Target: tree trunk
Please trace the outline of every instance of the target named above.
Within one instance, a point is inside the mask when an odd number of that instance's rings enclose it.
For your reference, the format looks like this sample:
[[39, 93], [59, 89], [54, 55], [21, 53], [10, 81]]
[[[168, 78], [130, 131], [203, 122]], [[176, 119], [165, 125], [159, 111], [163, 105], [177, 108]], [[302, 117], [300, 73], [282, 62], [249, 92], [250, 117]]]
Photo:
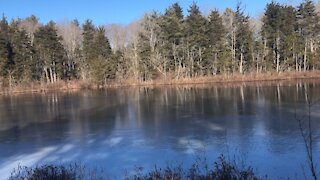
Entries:
[[241, 52], [240, 56], [240, 60], [239, 71], [240, 74], [243, 74], [243, 53]]
[[190, 77], [193, 77], [194, 71], [194, 57], [192, 51], [191, 54], [191, 68]]
[[252, 49], [251, 54], [251, 56], [253, 64], [253, 67], [251, 67], [250, 66], [250, 70], [251, 72], [251, 68], [254, 70], [255, 66], [254, 65], [255, 58], [255, 54]]
[[133, 64], [134, 68], [133, 66], [133, 72], [135, 79], [139, 79], [139, 75], [138, 64], [138, 55], [137, 50], [138, 52], [136, 45], [134, 45], [134, 60]]
[[55, 71], [53, 74], [54, 78], [54, 82], [57, 82], [57, 73]]
[[280, 70], [280, 61], [279, 46], [279, 42], [280, 40], [279, 35], [276, 40], [276, 70], [278, 74]]
[[9, 70], [8, 69], [9, 80], [9, 84], [10, 90], [12, 88], [13, 84], [13, 75], [12, 77], [13, 72]]
[[298, 58], [296, 57], [294, 58], [295, 62], [296, 66], [295, 64], [296, 68], [296, 71], [299, 71]]
[[[218, 53], [215, 53], [214, 57], [213, 70], [213, 75], [216, 75], [217, 73], [217, 68], [218, 70], [217, 64], [217, 60], [218, 58], [217, 57]], [[221, 67], [220, 66], [220, 68], [221, 68]]]
[[307, 69], [307, 41], [305, 42], [304, 55], [304, 71], [308, 70]]
[[297, 61], [295, 53], [295, 43], [293, 43], [292, 48], [292, 62], [295, 62], [295, 70], [298, 71]]
[[51, 67], [49, 68], [50, 82], [53, 83], [53, 72]]
[[48, 71], [47, 67], [44, 67], [45, 77], [48, 84], [50, 82], [49, 78]]
[[[312, 66], [312, 70], [315, 70], [315, 64], [313, 58], [314, 60], [314, 43], [312, 38], [310, 41], [310, 50], [312, 58], [311, 59], [311, 63], [309, 59], [309, 62], [310, 66]], [[310, 70], [310, 67], [309, 68]]]
[[200, 46], [198, 53], [199, 57], [198, 67], [200, 68], [200, 71], [202, 77], [204, 73], [203, 72], [203, 66], [201, 65], [202, 61], [202, 50]]
[[175, 79], [177, 79], [177, 75], [178, 77], [177, 72], [177, 61], [176, 50], [176, 46], [174, 42], [172, 48], [173, 52], [174, 64], [174, 69], [175, 73], [174, 71], [175, 77]]
[[314, 52], [315, 47], [314, 49], [314, 43], [312, 38], [310, 41], [310, 49], [311, 53], [315, 53]]
[[235, 33], [233, 30], [232, 35], [232, 63], [233, 67], [231, 68], [233, 68], [233, 72], [235, 72], [235, 66], [236, 62], [235, 64], [236, 58], [236, 54], [235, 43], [236, 39], [235, 41], [236, 36], [235, 38]]
[[[267, 41], [268, 40], [264, 39], [264, 45], [263, 52], [263, 56], [262, 61], [265, 62], [266, 62], [267, 50]], [[260, 66], [263, 66], [263, 63], [261, 63], [262, 65]], [[266, 65], [265, 64], [265, 66], [266, 66]]]
[[279, 53], [275, 54], [277, 55], [276, 60], [276, 70], [278, 74], [280, 70], [280, 58]]
[[258, 75], [259, 71], [259, 65], [260, 53], [258, 53], [256, 59], [256, 72]]
[[167, 78], [167, 74], [166, 67], [167, 69], [166, 60], [164, 57], [164, 61], [162, 62], [164, 62], [163, 66], [163, 70], [165, 78], [166, 81]]

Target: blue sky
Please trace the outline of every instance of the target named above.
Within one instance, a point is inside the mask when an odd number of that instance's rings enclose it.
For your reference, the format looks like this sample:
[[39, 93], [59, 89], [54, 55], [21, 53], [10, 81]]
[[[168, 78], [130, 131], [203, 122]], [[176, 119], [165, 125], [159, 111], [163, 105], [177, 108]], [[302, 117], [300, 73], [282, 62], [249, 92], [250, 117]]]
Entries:
[[[93, 20], [96, 25], [99, 25], [113, 23], [118, 23], [127, 24], [142, 17], [145, 12], [149, 12], [155, 10], [159, 12], [164, 12], [165, 8], [178, 1], [176, 0], [102, 0], [0, 0], [0, 13], [4, 14], [9, 19], [20, 17], [23, 18], [30, 16], [32, 14], [36, 15], [43, 24], [50, 20], [59, 21], [67, 19], [70, 20], [77, 18], [81, 22], [88, 18]], [[207, 12], [211, 9], [217, 8], [222, 11], [227, 7], [235, 8], [237, 0], [197, 0], [198, 5], [201, 7], [202, 11]], [[272, 0], [242, 0], [242, 4], [243, 4], [247, 13], [252, 16], [258, 15], [260, 13], [264, 10], [266, 4]], [[194, 0], [178, 0], [186, 13], [189, 6]], [[278, 0], [278, 2], [296, 4], [301, 0]]]

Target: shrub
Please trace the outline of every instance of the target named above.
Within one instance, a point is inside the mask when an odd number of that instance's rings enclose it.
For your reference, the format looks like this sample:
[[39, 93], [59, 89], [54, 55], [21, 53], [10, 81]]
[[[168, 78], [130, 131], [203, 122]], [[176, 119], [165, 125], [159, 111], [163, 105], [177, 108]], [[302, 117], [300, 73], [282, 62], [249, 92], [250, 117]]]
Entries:
[[[203, 179], [222, 180], [251, 180], [258, 179], [255, 175], [252, 168], [250, 167], [243, 169], [238, 168], [235, 164], [228, 161], [226, 159], [222, 154], [217, 161], [219, 162], [215, 162], [213, 168], [209, 170], [207, 164], [204, 165], [204, 168], [200, 168], [198, 163], [194, 163], [191, 168], [186, 171], [180, 166], [174, 167], [175, 168], [168, 167], [164, 169], [159, 168], [155, 167], [154, 169], [149, 172], [145, 174], [142, 173], [143, 168], [138, 166], [135, 170], [135, 174], [131, 176], [126, 175], [124, 179], [133, 179], [138, 180], [142, 179], [151, 180], [167, 180], [194, 179], [199, 180]], [[93, 170], [86, 171], [84, 166], [80, 166], [76, 165], [65, 166], [61, 166], [47, 165], [33, 168], [18, 166], [18, 168], [13, 170], [11, 174], [10, 180], [22, 180], [26, 179], [31, 180], [65, 180], [88, 179], [106, 179], [108, 178], [98, 174]]]

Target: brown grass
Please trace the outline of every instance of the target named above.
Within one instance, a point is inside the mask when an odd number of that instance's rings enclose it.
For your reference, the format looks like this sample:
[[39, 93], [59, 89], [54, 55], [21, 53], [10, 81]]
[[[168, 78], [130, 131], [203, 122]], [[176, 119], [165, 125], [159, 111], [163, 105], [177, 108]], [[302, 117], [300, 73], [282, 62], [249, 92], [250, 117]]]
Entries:
[[[168, 79], [160, 78], [155, 80], [143, 81], [139, 81], [130, 79], [118, 81], [110, 81], [104, 88], [134, 87], [149, 86], [179, 85], [187, 85], [212, 84], [227, 85], [227, 86], [239, 84], [245, 84], [267, 82], [277, 82], [281, 81], [292, 82], [303, 79], [320, 79], [320, 71], [308, 71], [306, 72], [283, 72], [278, 74], [274, 72], [263, 73], [255, 74], [257, 73], [243, 74], [217, 75], [215, 76], [205, 76], [189, 78], [173, 79]], [[98, 89], [98, 86], [90, 82], [86, 81], [75, 80], [73, 81], [60, 81], [51, 84], [36, 82], [25, 85], [19, 85], [9, 88], [4, 88], [0, 89], [0, 95], [8, 95], [26, 93], [32, 93], [57, 92], [69, 92], [82, 90], [87, 89]]]
[[57, 81], [59, 82], [47, 84], [49, 83], [38, 83], [34, 82], [29, 84], [23, 85], [19, 85], [9, 88], [11, 87], [2, 88], [0, 91], [0, 95], [9, 95], [13, 94], [30, 93], [41, 93], [46, 92], [57, 91], [66, 92], [75, 91], [83, 89], [94, 89], [92, 88], [90, 83], [82, 81]]
[[141, 82], [136, 80], [127, 80], [120, 82], [112, 82], [107, 85], [107, 87], [111, 87], [134, 86], [150, 86], [173, 85], [181, 85], [204, 84], [209, 84], [241, 83], [256, 82], [279, 81], [292, 81], [302, 79], [320, 79], [320, 71], [310, 71], [306, 72], [285, 72], [279, 73], [273, 72], [263, 73], [255, 74], [257, 73], [243, 74], [217, 75], [215, 76], [205, 76], [189, 78], [173, 79], [161, 79], [145, 81]]

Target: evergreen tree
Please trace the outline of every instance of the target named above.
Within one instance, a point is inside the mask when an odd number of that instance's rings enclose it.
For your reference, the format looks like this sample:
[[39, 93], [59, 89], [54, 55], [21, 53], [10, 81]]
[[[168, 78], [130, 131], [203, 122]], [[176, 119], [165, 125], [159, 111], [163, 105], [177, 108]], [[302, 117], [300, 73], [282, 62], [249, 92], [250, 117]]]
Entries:
[[65, 64], [64, 60], [65, 52], [61, 43], [61, 37], [57, 35], [57, 30], [56, 30], [54, 22], [50, 21], [47, 25], [41, 27], [36, 31], [34, 39], [34, 44], [36, 52], [37, 60], [37, 65], [36, 63], [37, 68], [36, 75], [40, 78], [45, 78], [47, 82], [52, 82], [50, 83], [56, 82], [59, 78], [64, 78], [65, 72]]
[[124, 53], [124, 52], [123, 48], [122, 50], [116, 50], [112, 58], [113, 62], [115, 62], [116, 67], [115, 68], [116, 71], [115, 78], [122, 79], [129, 78], [127, 77], [129, 68], [127, 65], [127, 60]]
[[156, 77], [158, 73], [162, 73], [166, 77], [167, 66], [170, 61], [170, 56], [167, 47], [166, 41], [163, 37], [160, 32], [159, 22], [160, 20], [158, 15], [155, 11], [153, 13], [145, 15], [141, 23], [141, 29], [138, 35], [137, 48], [137, 53], [139, 61], [138, 69], [140, 78], [138, 79], [145, 80], [152, 79]]
[[83, 56], [81, 61], [79, 67], [81, 74], [82, 79], [85, 80], [89, 78], [89, 71], [88, 71], [91, 61], [95, 58], [94, 51], [95, 51], [93, 47], [94, 43], [94, 38], [96, 30], [96, 29], [91, 20], [86, 20], [82, 27], [83, 31], [83, 38], [82, 47], [83, 45], [82, 52]]
[[[31, 40], [28, 36], [26, 31], [23, 29], [19, 30], [19, 24], [21, 21], [17, 20], [19, 21], [12, 21], [10, 25], [10, 43], [12, 50], [12, 59], [11, 66], [7, 68], [11, 75], [10, 79], [14, 78], [17, 82], [22, 83], [20, 82], [26, 83], [30, 82], [32, 79], [32, 71], [33, 61], [32, 63], [33, 50], [31, 44]], [[12, 81], [10, 84], [14, 83]]]
[[279, 44], [280, 48], [279, 47], [280, 58], [280, 62], [282, 62], [281, 69], [283, 70], [290, 69], [295, 63], [295, 54], [294, 54], [297, 50], [296, 45], [297, 47], [297, 32], [296, 34], [297, 28], [297, 24], [296, 11], [294, 7], [290, 6], [282, 6], [281, 11], [281, 21], [280, 32], [281, 32], [280, 36], [281, 40]]
[[139, 35], [138, 44], [138, 48], [139, 64], [139, 68], [140, 76], [141, 80], [145, 81], [146, 80], [152, 79], [153, 68], [151, 62], [151, 46], [150, 46], [148, 37], [141, 33]]
[[296, 28], [297, 30], [297, 22], [295, 14], [295, 9], [291, 6], [284, 6], [277, 3], [273, 2], [268, 4], [263, 20], [262, 33], [265, 49], [265, 59], [269, 65], [273, 68], [275, 68], [278, 73], [294, 63], [295, 59], [295, 54], [297, 43]]
[[95, 32], [94, 36], [94, 40], [91, 48], [93, 50], [91, 55], [92, 57], [91, 62], [89, 66], [91, 70], [91, 73], [93, 73], [94, 80], [99, 84], [97, 85], [102, 85], [106, 83], [107, 78], [111, 78], [111, 79], [115, 77], [116, 69], [116, 65], [112, 58], [112, 53], [110, 44], [108, 39], [105, 35], [105, 30], [103, 27], [99, 27]]
[[309, 68], [310, 64], [308, 65], [308, 52], [310, 52], [311, 59], [309, 57], [309, 61], [312, 62], [312, 57], [314, 57], [315, 49], [315, 37], [319, 35], [320, 34], [319, 29], [319, 25], [318, 20], [319, 22], [319, 17], [315, 10], [315, 6], [312, 0], [303, 0], [305, 1], [301, 3], [298, 8], [297, 15], [299, 26], [299, 31], [300, 35], [304, 41], [304, 49], [303, 66], [305, 71]]
[[6, 67], [7, 62], [10, 55], [9, 48], [8, 31], [8, 23], [5, 16], [3, 16], [0, 22], [0, 74], [1, 72], [0, 77], [2, 76], [2, 79], [6, 73], [5, 67]]
[[168, 68], [176, 72], [179, 70], [177, 70], [180, 66], [182, 62], [181, 54], [182, 54], [183, 32], [183, 14], [182, 9], [178, 3], [175, 3], [167, 9], [164, 15], [160, 17], [160, 23], [161, 33], [160, 37], [162, 42], [161, 51], [163, 55], [168, 61]]
[[231, 54], [231, 59], [230, 57], [231, 65], [231, 71], [234, 72], [235, 72], [237, 67], [236, 54], [236, 50], [235, 46], [236, 40], [236, 30], [237, 30], [235, 17], [235, 13], [232, 9], [228, 8], [227, 7], [222, 16], [224, 26], [226, 27], [227, 34], [226, 38], [226, 42], [227, 50], [229, 50], [229, 54]]
[[265, 48], [272, 50], [267, 52], [269, 53], [265, 53], [265, 58], [269, 65], [270, 64], [274, 64], [277, 72], [281, 71], [280, 70], [280, 40], [281, 30], [280, 28], [282, 23], [281, 20], [282, 16], [281, 13], [282, 7], [280, 4], [273, 1], [272, 3], [268, 4], [265, 12], [263, 20], [262, 35], [265, 42]]
[[94, 58], [95, 54], [93, 45], [94, 43], [94, 38], [96, 30], [96, 29], [91, 20], [86, 20], [84, 24], [83, 25], [83, 50], [84, 58], [87, 60], [85, 61], [89, 61]]
[[212, 74], [216, 74], [219, 72], [224, 72], [228, 69], [230, 68], [231, 62], [230, 63], [231, 57], [228, 57], [228, 51], [226, 47], [226, 38], [227, 34], [222, 18], [217, 10], [215, 10], [210, 12], [209, 18], [208, 31], [208, 48], [207, 53], [208, 53], [206, 57], [208, 60], [206, 66], [210, 72]]
[[250, 27], [249, 18], [249, 16], [246, 16], [241, 8], [240, 4], [238, 4], [237, 7], [235, 14], [235, 20], [236, 30], [237, 28], [235, 35], [235, 44], [236, 56], [239, 61], [239, 73], [243, 74], [245, 70], [249, 68], [251, 62], [252, 64], [253, 60], [252, 58], [253, 48], [253, 33]]
[[10, 41], [10, 31], [8, 23], [5, 16], [3, 16], [1, 21], [0, 24], [0, 50], [0, 63], [2, 79], [2, 84], [11, 86], [12, 87], [14, 83], [13, 74], [14, 63], [13, 58], [13, 54], [12, 45]]
[[103, 27], [99, 27], [95, 32], [94, 38], [93, 40], [93, 44], [91, 45], [92, 51], [92, 55], [93, 59], [99, 58], [104, 59], [110, 58], [112, 53], [110, 44], [108, 39], [105, 35], [105, 30]]
[[208, 33], [207, 26], [208, 22], [206, 18], [202, 16], [202, 15], [196, 3], [194, 2], [190, 7], [188, 11], [189, 15], [187, 16], [185, 24], [185, 28], [187, 43], [188, 50], [187, 55], [189, 63], [189, 68], [190, 76], [194, 76], [197, 74], [203, 74], [206, 69], [205, 65], [208, 64], [204, 58], [204, 53], [208, 44], [207, 33]]

